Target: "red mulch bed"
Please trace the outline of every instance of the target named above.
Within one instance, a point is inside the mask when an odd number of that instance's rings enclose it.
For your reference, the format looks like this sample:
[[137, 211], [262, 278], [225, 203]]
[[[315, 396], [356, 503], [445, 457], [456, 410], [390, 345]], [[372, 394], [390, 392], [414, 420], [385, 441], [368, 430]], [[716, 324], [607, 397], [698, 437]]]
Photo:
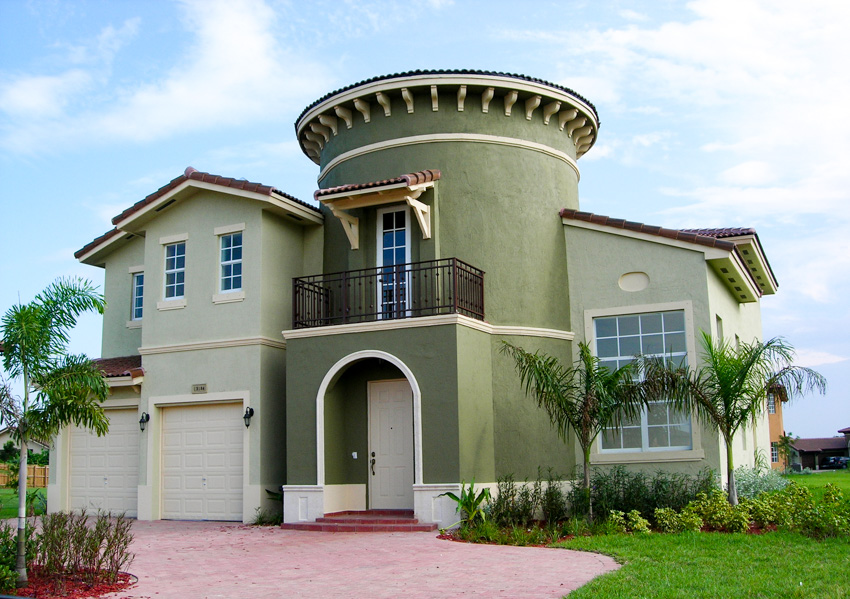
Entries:
[[100, 583], [91, 585], [79, 578], [71, 577], [57, 584], [54, 580], [42, 575], [40, 567], [30, 567], [28, 571], [28, 586], [16, 589], [14, 593], [19, 596], [40, 599], [70, 598], [75, 599], [98, 597], [108, 593], [119, 592], [129, 588], [137, 582], [137, 578], [129, 573], [119, 573], [117, 582], [111, 583]]

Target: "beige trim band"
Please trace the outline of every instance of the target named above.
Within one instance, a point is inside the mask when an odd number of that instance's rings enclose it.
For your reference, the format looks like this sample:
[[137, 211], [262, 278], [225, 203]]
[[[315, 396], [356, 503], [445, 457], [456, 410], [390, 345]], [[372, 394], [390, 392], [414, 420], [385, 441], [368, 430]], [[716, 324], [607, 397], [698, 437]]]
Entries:
[[245, 222], [236, 224], [223, 226], [214, 228], [214, 235], [219, 236], [244, 231], [246, 227]]
[[429, 143], [457, 142], [484, 143], [514, 147], [539, 152], [562, 161], [569, 165], [575, 172], [580, 181], [580, 171], [575, 160], [566, 153], [546, 145], [522, 139], [491, 135], [466, 133], [445, 133], [421, 135], [399, 138], [362, 146], [339, 155], [329, 162], [322, 170], [317, 180], [318, 184], [337, 166], [343, 162], [369, 153], [406, 146]]
[[159, 240], [160, 245], [164, 245], [182, 242], [183, 241], [187, 241], [189, 237], [188, 232], [183, 233], [160, 237]]
[[263, 336], [252, 337], [183, 344], [177, 344], [145, 347], [139, 348], [140, 355], [151, 355], [190, 351], [194, 351], [225, 348], [251, 346], [255, 345], [266, 346], [281, 349], [286, 349], [286, 342], [273, 339]]
[[551, 329], [515, 326], [499, 326], [458, 314], [443, 315], [397, 320], [379, 321], [290, 330], [283, 331], [282, 334], [286, 340], [293, 339], [319, 337], [344, 334], [426, 327], [430, 326], [459, 325], [474, 329], [492, 335], [502, 335], [540, 337], [567, 340], [571, 340], [575, 337], [574, 332]]

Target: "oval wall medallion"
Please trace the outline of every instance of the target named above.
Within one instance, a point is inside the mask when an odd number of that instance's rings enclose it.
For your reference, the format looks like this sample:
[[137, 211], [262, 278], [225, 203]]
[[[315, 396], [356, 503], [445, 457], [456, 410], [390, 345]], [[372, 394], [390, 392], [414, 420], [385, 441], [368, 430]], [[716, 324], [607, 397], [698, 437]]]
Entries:
[[650, 280], [648, 275], [643, 272], [630, 272], [622, 275], [619, 279], [618, 284], [621, 289], [628, 292], [635, 292], [644, 290], [648, 287]]

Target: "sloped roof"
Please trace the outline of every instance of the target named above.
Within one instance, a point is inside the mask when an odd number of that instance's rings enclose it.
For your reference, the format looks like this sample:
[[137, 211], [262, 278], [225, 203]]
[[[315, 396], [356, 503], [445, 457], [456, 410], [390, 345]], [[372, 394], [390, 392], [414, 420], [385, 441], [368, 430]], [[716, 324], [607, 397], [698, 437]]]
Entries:
[[321, 189], [314, 192], [314, 196], [317, 200], [322, 197], [366, 189], [370, 189], [388, 186], [403, 185], [411, 186], [435, 181], [441, 179], [441, 171], [434, 169], [427, 169], [425, 170], [401, 175], [395, 178], [358, 184], [349, 184], [325, 189]]
[[129, 376], [139, 376], [144, 374], [141, 364], [141, 355], [106, 358], [101, 358], [93, 360], [100, 368], [106, 378]]
[[821, 438], [799, 439], [794, 442], [793, 446], [797, 451], [810, 452], [817, 452], [831, 450], [844, 450], [848, 448], [847, 441], [844, 437], [832, 437], [830, 438]]
[[548, 86], [571, 95], [591, 108], [598, 123], [599, 122], [598, 113], [595, 107], [590, 101], [571, 89], [543, 80], [523, 75], [495, 71], [466, 69], [427, 69], [425, 70], [415, 70], [374, 77], [343, 87], [326, 94], [306, 107], [296, 120], [296, 128], [303, 117], [315, 106], [336, 95], [361, 86], [377, 82], [421, 75], [425, 76], [434, 75], [479, 75], [510, 78]]
[[[850, 433], [850, 427], [847, 427], [836, 431], [843, 434], [846, 434]], [[2, 344], [0, 344], [0, 350], [2, 350]]]
[[[112, 219], [112, 223], [117, 225], [149, 205], [155, 202], [184, 183], [191, 180], [264, 195], [282, 197], [320, 215], [322, 211], [317, 207], [279, 190], [271, 186], [245, 180], [226, 177], [198, 171], [191, 166], [186, 168], [183, 174], [173, 179], [168, 183], [131, 206]], [[91, 241], [74, 254], [75, 258], [80, 259], [104, 244], [115, 239], [124, 233], [133, 234], [116, 227]]]
[[101, 244], [123, 233], [118, 228], [114, 228], [104, 234], [96, 238], [74, 253], [74, 257], [78, 259]]
[[756, 235], [755, 229], [749, 228], [740, 228], [731, 227], [727, 228], [710, 228], [688, 229], [681, 229], [682, 232], [687, 232], [709, 237], [720, 238], [735, 237], [745, 235]]
[[653, 235], [675, 240], [688, 242], [710, 247], [731, 251], [735, 250], [735, 243], [724, 241], [716, 235], [703, 234], [696, 231], [720, 231], [716, 229], [688, 230], [677, 230], [609, 217], [567, 208], [561, 210], [559, 214], [563, 218], [587, 222], [600, 225]]
[[231, 188], [267, 195], [275, 194], [286, 198], [316, 212], [321, 212], [318, 208], [281, 191], [271, 186], [245, 180], [226, 177], [198, 171], [191, 166], [186, 168], [183, 174], [175, 178], [167, 184], [134, 204], [112, 219], [113, 224], [117, 224], [169, 192], [188, 180], [195, 180]]

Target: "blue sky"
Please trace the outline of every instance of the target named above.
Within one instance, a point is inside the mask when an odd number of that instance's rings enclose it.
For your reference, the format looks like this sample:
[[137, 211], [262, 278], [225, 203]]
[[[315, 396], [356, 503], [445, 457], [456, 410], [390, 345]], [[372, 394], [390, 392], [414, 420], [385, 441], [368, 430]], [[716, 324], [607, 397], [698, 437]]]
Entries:
[[[596, 104], [602, 123], [598, 142], [581, 161], [580, 203], [583, 210], [672, 228], [755, 226], [780, 284], [779, 294], [762, 299], [764, 337], [784, 336], [798, 349], [799, 363], [819, 369], [831, 382], [828, 396], [806, 398], [785, 409], [785, 429], [803, 437], [830, 436], [850, 423], [850, 315], [847, 298], [850, 291], [850, 119], [847, 115], [850, 76], [841, 59], [850, 56], [850, 10], [845, 1], [723, 0], [685, 2], [468, 2], [440, 0], [413, 2], [242, 0], [120, 1], [0, 0], [0, 213], [6, 250], [0, 258], [0, 310], [27, 300], [58, 276], [80, 275], [102, 284], [102, 271], [76, 263], [72, 253], [111, 227], [110, 218], [183, 172], [185, 167], [270, 184], [306, 201], [312, 198], [318, 168], [298, 151], [292, 123], [304, 107], [327, 92], [372, 76], [424, 68], [469, 68], [521, 73], [570, 87]], [[100, 354], [100, 320], [87, 316], [74, 333], [73, 349], [95, 356]]]

